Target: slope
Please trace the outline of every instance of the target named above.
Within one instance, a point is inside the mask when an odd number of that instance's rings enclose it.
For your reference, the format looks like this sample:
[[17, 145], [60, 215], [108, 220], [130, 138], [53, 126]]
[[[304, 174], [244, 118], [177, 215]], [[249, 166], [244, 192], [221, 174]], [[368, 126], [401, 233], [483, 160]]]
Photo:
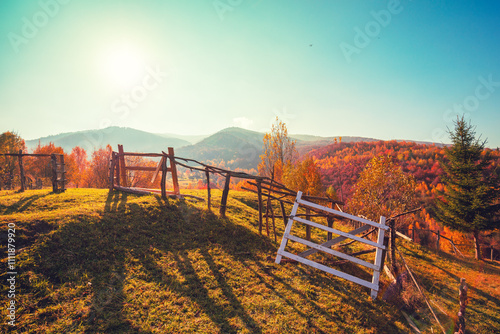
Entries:
[[[289, 263], [277, 265], [273, 262], [277, 246], [270, 238], [258, 235], [255, 196], [242, 192], [231, 192], [227, 219], [221, 219], [204, 209], [204, 203], [170, 200], [164, 201], [157, 196], [137, 196], [92, 189], [69, 189], [63, 194], [56, 195], [46, 190], [35, 190], [22, 193], [0, 191], [1, 237], [0, 248], [5, 257], [7, 224], [16, 225], [16, 332], [64, 333], [157, 333], [190, 332], [223, 333], [409, 333], [408, 328], [397, 307], [378, 300], [372, 302], [366, 289], [313, 269]], [[436, 256], [418, 247], [406, 244], [401, 246], [411, 266], [416, 268], [417, 277], [428, 291], [428, 297], [442, 309], [441, 320], [449, 328], [457, 303], [455, 284], [459, 277], [466, 277], [471, 284], [468, 316], [471, 333], [490, 333], [500, 326], [500, 293], [492, 287], [500, 272], [497, 265]], [[425, 334], [437, 328], [420, 315], [420, 326]], [[0, 303], [7, 304], [7, 285], [1, 284]], [[7, 307], [1, 307], [0, 315], [4, 320], [7, 316]], [[220, 200], [220, 193], [214, 192], [213, 204]], [[8, 325], [3, 320], [0, 331], [6, 332]], [[7, 274], [3, 271], [0, 278], [5, 282]], [[283, 230], [281, 224], [277, 227], [280, 235]], [[192, 192], [203, 197], [203, 192]]]

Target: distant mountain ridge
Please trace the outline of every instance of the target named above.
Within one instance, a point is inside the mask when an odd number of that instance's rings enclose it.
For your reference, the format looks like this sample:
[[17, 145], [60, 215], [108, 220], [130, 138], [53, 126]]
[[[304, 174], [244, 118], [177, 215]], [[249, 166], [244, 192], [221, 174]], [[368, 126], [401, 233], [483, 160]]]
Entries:
[[[263, 153], [263, 141], [264, 133], [249, 130], [236, 127], [227, 128], [210, 135], [193, 135], [157, 134], [130, 128], [113, 126], [103, 129], [63, 133], [56, 135], [25, 141], [29, 151], [35, 149], [39, 143], [46, 146], [50, 141], [56, 146], [62, 147], [64, 151], [70, 153], [73, 147], [79, 146], [85, 149], [90, 155], [94, 149], [110, 144], [115, 151], [118, 144], [124, 145], [125, 151], [156, 153], [164, 151], [169, 147], [174, 147], [177, 156], [194, 159], [201, 161], [224, 162], [230, 169], [242, 168], [247, 169], [256, 168]], [[290, 138], [296, 141], [297, 149], [301, 155], [338, 141], [339, 137], [326, 137], [304, 134], [291, 134]], [[379, 141], [379, 139], [362, 137], [342, 136], [342, 142], [346, 143], [355, 142], [372, 142]]]
[[39, 144], [46, 145], [52, 142], [56, 146], [62, 147], [64, 151], [70, 153], [73, 147], [78, 146], [82, 147], [90, 154], [93, 150], [110, 145], [116, 150], [118, 144], [123, 144], [125, 149], [129, 151], [152, 152], [160, 152], [168, 147], [172, 147], [177, 148], [183, 146], [190, 145], [190, 142], [177, 138], [170, 138], [147, 132], [130, 128], [114, 127], [110, 127], [103, 129], [64, 133], [32, 140], [26, 141], [26, 146], [30, 151], [36, 148]]

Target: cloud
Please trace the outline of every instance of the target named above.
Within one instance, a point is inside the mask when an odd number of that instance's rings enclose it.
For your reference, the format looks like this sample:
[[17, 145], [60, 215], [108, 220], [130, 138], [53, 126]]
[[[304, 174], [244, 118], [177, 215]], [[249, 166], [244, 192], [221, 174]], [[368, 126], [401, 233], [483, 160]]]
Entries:
[[249, 129], [250, 126], [254, 123], [253, 120], [249, 119], [245, 117], [236, 117], [238, 118], [233, 118], [233, 121], [234, 125], [242, 128]]

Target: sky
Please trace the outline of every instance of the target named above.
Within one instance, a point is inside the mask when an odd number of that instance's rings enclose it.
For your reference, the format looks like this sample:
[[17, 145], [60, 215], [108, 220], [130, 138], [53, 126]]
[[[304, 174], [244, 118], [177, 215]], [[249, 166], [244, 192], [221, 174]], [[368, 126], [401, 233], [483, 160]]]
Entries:
[[0, 132], [15, 131], [26, 140], [65, 132], [121, 126], [152, 132], [190, 135], [214, 133], [226, 127], [237, 126], [256, 131], [268, 132], [276, 117], [285, 122], [290, 133], [326, 136], [361, 136], [386, 140], [399, 139], [450, 143], [448, 131], [453, 129], [456, 118], [463, 115], [476, 127], [476, 132], [492, 149], [500, 145], [500, 1], [438, 1], [250, 0], [49, 0], [31, 1], [1, 0], [0, 5]]

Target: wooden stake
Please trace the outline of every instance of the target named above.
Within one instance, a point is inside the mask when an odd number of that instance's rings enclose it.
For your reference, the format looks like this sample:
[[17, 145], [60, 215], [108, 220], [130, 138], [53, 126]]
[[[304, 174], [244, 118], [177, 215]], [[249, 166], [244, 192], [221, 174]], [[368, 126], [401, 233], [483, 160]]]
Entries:
[[174, 148], [172, 147], [168, 147], [168, 153], [170, 164], [170, 169], [172, 174], [172, 178], [174, 190], [174, 193], [180, 197], [180, 193], [178, 179], [176, 165], [174, 152]]
[[25, 182], [26, 182], [25, 177], [22, 158], [22, 151], [20, 148], [18, 158], [20, 173], [20, 177], [21, 187], [20, 192], [24, 192], [26, 187]]
[[465, 315], [466, 311], [467, 299], [467, 291], [468, 289], [465, 278], [461, 278], [459, 289], [459, 297], [460, 301], [459, 302], [460, 308], [458, 314], [458, 332], [455, 333], [457, 334], [465, 334], [466, 332]]
[[162, 199], [166, 199], [167, 198], [166, 193], [166, 186], [167, 168], [167, 163], [166, 159], [162, 159], [161, 161], [162, 163], [161, 168], [162, 172], [161, 183], [160, 185], [161, 189], [161, 195]]
[[230, 184], [231, 172], [227, 173], [225, 183], [221, 200], [220, 211], [220, 215], [221, 217], [225, 217], [227, 201], [229, 190]]
[[[306, 240], [311, 241], [311, 229], [310, 225], [306, 225]], [[307, 206], [306, 208], [306, 220], [311, 220], [310, 211], [310, 210]]]
[[53, 154], [51, 155], [52, 173], [52, 178], [53, 192], [56, 193], [57, 193], [58, 190], [57, 185], [57, 162], [55, 154]]
[[205, 171], [207, 183], [207, 207], [211, 212], [211, 197], [210, 180], [210, 173], [208, 169], [206, 168], [205, 167]]
[[110, 168], [109, 173], [109, 191], [112, 191], [114, 188], [114, 179], [116, 159], [116, 153], [114, 152], [112, 152]]
[[281, 201], [279, 201], [282, 213], [282, 216], [284, 223], [285, 228], [287, 225], [287, 217], [285, 211], [284, 202], [280, 200]]
[[127, 185], [127, 178], [125, 166], [125, 159], [124, 154], [123, 145], [118, 145], [118, 149], [120, 164], [119, 163], [120, 168], [121, 182], [124, 187], [128, 186]]
[[262, 206], [263, 208], [262, 201], [262, 191], [261, 182], [259, 181], [257, 181], [257, 188], [258, 202], [259, 220], [259, 234], [262, 235], [262, 221], [263, 223], [262, 216]]

